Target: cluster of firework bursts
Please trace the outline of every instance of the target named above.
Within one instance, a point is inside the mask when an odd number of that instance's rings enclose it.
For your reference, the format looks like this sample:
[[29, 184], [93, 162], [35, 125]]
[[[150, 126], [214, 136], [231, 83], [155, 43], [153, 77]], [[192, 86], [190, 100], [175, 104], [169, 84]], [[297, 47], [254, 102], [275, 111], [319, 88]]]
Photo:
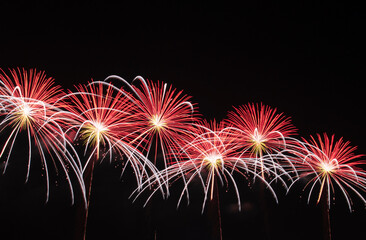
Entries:
[[[25, 180], [29, 175], [33, 159], [41, 160], [47, 181], [47, 200], [49, 193], [49, 170], [51, 166], [62, 170], [66, 176], [73, 200], [73, 190], [77, 187], [82, 190], [86, 203], [90, 189], [85, 179], [86, 171], [92, 171], [95, 162], [107, 160], [123, 161], [133, 169], [138, 187], [132, 195], [136, 199], [143, 192], [150, 192], [146, 203], [156, 192], [167, 198], [170, 193], [169, 189], [178, 179], [185, 183], [179, 199], [178, 206], [184, 196], [189, 202], [189, 189], [191, 184], [201, 184], [204, 195], [202, 210], [204, 212], [206, 202], [212, 200], [216, 186], [232, 186], [236, 194], [239, 210], [241, 205], [240, 192], [237, 183], [242, 176], [247, 182], [259, 181], [263, 183], [277, 202], [277, 197], [272, 185], [278, 182], [288, 190], [301, 179], [305, 180], [309, 201], [314, 194], [318, 202], [322, 196], [327, 196], [329, 208], [334, 191], [341, 191], [351, 211], [352, 206], [351, 195], [357, 195], [365, 204], [366, 201], [362, 195], [366, 188], [366, 173], [361, 167], [365, 162], [361, 160], [362, 156], [354, 154], [355, 148], [348, 142], [326, 134], [310, 136], [310, 140], [296, 138], [296, 129], [292, 124], [290, 118], [270, 107], [262, 104], [249, 104], [241, 106], [228, 113], [227, 118], [220, 122], [202, 120], [197, 110], [196, 104], [191, 103], [189, 97], [166, 83], [146, 81], [141, 77], [136, 77], [131, 83], [117, 76], [111, 76], [103, 81], [93, 81], [85, 85], [78, 85], [75, 92], [65, 92], [42, 72], [34, 70], [14, 69], [8, 72], [0, 70], [0, 130], [2, 139], [6, 139], [0, 149], [0, 159], [4, 166], [3, 173], [12, 161], [12, 153], [19, 143], [20, 134], [27, 137], [28, 165]], [[80, 153], [75, 150], [75, 143], [82, 143], [86, 161], [82, 161]], [[72, 174], [77, 183], [70, 181]]]

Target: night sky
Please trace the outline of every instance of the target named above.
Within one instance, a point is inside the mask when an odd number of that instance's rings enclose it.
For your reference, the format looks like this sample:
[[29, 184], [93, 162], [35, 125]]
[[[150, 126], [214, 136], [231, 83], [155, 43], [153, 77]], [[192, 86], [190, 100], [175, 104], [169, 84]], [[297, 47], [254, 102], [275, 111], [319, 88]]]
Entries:
[[[238, 5], [222, 1], [206, 1], [198, 3], [159, 1], [114, 4], [106, 1], [86, 1], [68, 4], [58, 1], [51, 3], [44, 1], [27, 2], [13, 1], [9, 3], [0, 2], [0, 69], [20, 67], [42, 69], [66, 89], [74, 90], [73, 85], [93, 80], [103, 80], [111, 74], [118, 75], [129, 81], [139, 75], [146, 79], [164, 81], [192, 96], [192, 101], [198, 104], [200, 113], [207, 119], [222, 120], [230, 109], [251, 102], [263, 102], [290, 116], [302, 137], [324, 132], [342, 137], [358, 147], [357, 153], [366, 153], [364, 118], [366, 111], [364, 105], [364, 38], [363, 10], [360, 6], [347, 3], [266, 3], [258, 0]], [[176, 210], [177, 194], [165, 201], [157, 195], [147, 209], [143, 209], [143, 198], [132, 204], [129, 195], [136, 185], [128, 173], [120, 179], [121, 165], [117, 163], [105, 163], [96, 166], [90, 205], [87, 239], [153, 239], [155, 230], [158, 239], [209, 239], [208, 214], [201, 215], [202, 198], [200, 189], [191, 189], [198, 194], [192, 197], [190, 206], [183, 205]], [[21, 160], [0, 177], [0, 239], [72, 239], [76, 206], [71, 206], [67, 186], [61, 180], [51, 182], [51, 200], [45, 205], [45, 184], [40, 164], [32, 166], [29, 182], [24, 185], [25, 169]], [[307, 206], [305, 192], [300, 199], [301, 187], [295, 188], [286, 196], [284, 191], [278, 186], [278, 205], [268, 193], [264, 210], [258, 187], [250, 189], [240, 176], [237, 180], [241, 189], [242, 211], [238, 213], [233, 189], [220, 188], [223, 239], [321, 239], [321, 208], [315, 204], [315, 199]], [[353, 195], [355, 213], [349, 213], [344, 198], [337, 195], [336, 204], [330, 207], [333, 239], [355, 239], [359, 234], [366, 235], [365, 223], [366, 211], [361, 201]], [[264, 227], [264, 215], [270, 227]]]

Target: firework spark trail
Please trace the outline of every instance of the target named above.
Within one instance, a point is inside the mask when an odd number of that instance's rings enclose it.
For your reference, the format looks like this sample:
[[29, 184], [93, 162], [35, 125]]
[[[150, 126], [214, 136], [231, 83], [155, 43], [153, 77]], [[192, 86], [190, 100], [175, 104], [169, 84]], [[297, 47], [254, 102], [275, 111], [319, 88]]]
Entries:
[[[364, 156], [359, 154], [354, 154], [356, 147], [351, 147], [349, 141], [344, 141], [342, 137], [335, 142], [335, 136], [333, 135], [329, 138], [325, 132], [323, 136], [318, 133], [316, 137], [310, 136], [310, 140], [303, 139], [303, 144], [298, 146], [302, 151], [297, 151], [299, 161], [296, 162], [296, 168], [300, 175], [301, 179], [308, 177], [311, 177], [303, 189], [310, 187], [308, 198], [308, 204], [317, 184], [320, 185], [319, 193], [317, 199], [318, 204], [322, 195], [326, 193], [327, 197], [327, 202], [328, 208], [330, 207], [331, 197], [334, 195], [336, 187], [340, 190], [346, 201], [350, 211], [352, 211], [352, 205], [353, 205], [349, 191], [350, 189], [355, 194], [366, 204], [366, 201], [359, 191], [366, 192], [366, 172], [361, 167], [366, 161], [359, 159]], [[297, 179], [290, 187], [298, 180]]]
[[60, 105], [54, 104], [63, 93], [59, 86], [55, 86], [52, 78], [47, 78], [44, 72], [38, 72], [32, 69], [27, 72], [24, 68], [21, 72], [20, 68], [11, 70], [9, 76], [5, 71], [1, 70], [0, 77], [0, 98], [2, 109], [0, 114], [3, 118], [0, 124], [0, 133], [7, 129], [11, 129], [11, 133], [8, 136], [0, 152], [0, 157], [2, 157], [7, 153], [3, 172], [5, 172], [11, 159], [11, 156], [19, 135], [25, 133], [28, 140], [28, 160], [26, 178], [26, 182], [28, 181], [32, 160], [32, 145], [34, 144], [40, 155], [46, 178], [46, 203], [49, 198], [49, 171], [47, 162], [51, 161], [58, 173], [57, 165], [60, 165], [66, 177], [70, 190], [72, 204], [74, 201], [74, 192], [70, 177], [70, 168], [75, 175], [82, 191], [84, 192], [84, 184], [81, 175], [79, 160], [75, 150], [72, 145], [65, 137], [62, 124], [51, 117], [56, 113], [61, 111]]
[[[201, 125], [197, 125], [196, 130], [193, 134], [193, 139], [184, 146], [181, 151], [180, 161], [171, 165], [167, 168], [161, 171], [161, 184], [157, 183], [156, 180], [145, 181], [145, 185], [141, 192], [136, 193], [135, 200], [140, 196], [142, 192], [149, 189], [153, 186], [155, 187], [146, 200], [146, 204], [157, 191], [166, 186], [161, 185], [169, 181], [175, 182], [179, 179], [183, 180], [184, 186], [177, 204], [177, 208], [185, 194], [189, 204], [189, 185], [193, 183], [194, 179], [198, 178], [203, 190], [204, 198], [202, 208], [203, 213], [207, 199], [212, 201], [215, 179], [223, 185], [227, 186], [231, 183], [233, 185], [236, 196], [239, 209], [241, 208], [240, 196], [236, 181], [233, 175], [234, 172], [249, 180], [253, 177], [260, 179], [270, 191], [277, 202], [276, 194], [268, 182], [262, 176], [261, 172], [256, 170], [260, 165], [255, 158], [251, 158], [239, 151], [241, 147], [236, 143], [237, 137], [232, 135], [232, 132], [227, 130], [223, 124], [218, 124], [214, 122], [210, 123], [203, 121]], [[271, 161], [271, 158], [264, 156], [262, 160], [263, 171], [265, 171], [275, 178], [280, 179], [285, 186], [286, 184], [282, 177], [291, 178], [280, 165]], [[279, 173], [283, 176], [279, 177]]]

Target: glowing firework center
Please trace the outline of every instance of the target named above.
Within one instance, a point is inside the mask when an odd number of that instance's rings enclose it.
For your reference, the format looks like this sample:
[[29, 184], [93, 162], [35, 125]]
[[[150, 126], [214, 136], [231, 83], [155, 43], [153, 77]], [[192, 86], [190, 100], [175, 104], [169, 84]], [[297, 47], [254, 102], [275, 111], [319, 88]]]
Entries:
[[23, 116], [26, 117], [30, 116], [31, 110], [31, 109], [28, 104], [24, 103], [22, 110]]
[[25, 102], [23, 102], [19, 107], [19, 111], [15, 112], [18, 120], [20, 124], [20, 125], [24, 125], [28, 124], [31, 119], [32, 111], [33, 111], [32, 107], [31, 107]]
[[203, 160], [208, 163], [209, 166], [213, 168], [217, 168], [219, 166], [223, 163], [223, 159], [221, 155], [217, 154], [211, 154], [207, 156], [203, 159]]
[[152, 116], [150, 121], [152, 126], [153, 126], [153, 128], [159, 131], [159, 130], [163, 129], [166, 124], [164, 120], [163, 120], [161, 116], [155, 115]]
[[266, 139], [259, 133], [257, 128], [255, 128], [254, 133], [251, 135], [252, 149], [254, 153], [261, 153], [265, 151], [266, 149], [266, 144], [265, 146]]
[[333, 173], [336, 169], [337, 167], [338, 169], [338, 161], [335, 159], [333, 159], [329, 162], [322, 162], [320, 167], [322, 172], [325, 174], [329, 174]]
[[104, 142], [104, 136], [108, 129], [109, 128], [105, 127], [103, 123], [99, 122], [92, 122], [88, 124], [87, 125], [84, 129], [83, 133], [84, 137], [84, 140], [87, 140], [87, 142], [92, 142], [95, 144], [99, 145], [100, 142]]

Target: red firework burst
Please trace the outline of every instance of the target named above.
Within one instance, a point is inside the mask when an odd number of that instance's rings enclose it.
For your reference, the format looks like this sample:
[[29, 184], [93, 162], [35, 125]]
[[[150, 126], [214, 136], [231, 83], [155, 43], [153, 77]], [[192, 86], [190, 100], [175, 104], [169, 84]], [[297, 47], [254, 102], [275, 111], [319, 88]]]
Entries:
[[[278, 113], [277, 110], [266, 105], [260, 104], [249, 103], [229, 112], [227, 122], [234, 135], [237, 136], [237, 143], [245, 154], [252, 158], [256, 158], [262, 166], [262, 160], [264, 155], [272, 155], [272, 160], [286, 162], [293, 170], [292, 157], [286, 155], [289, 147], [294, 144], [297, 140], [290, 137], [296, 134], [296, 129], [292, 124], [290, 118], [285, 116], [283, 113]], [[264, 172], [261, 166], [262, 177], [264, 177]]]
[[26, 178], [26, 182], [28, 179], [31, 165], [32, 155], [32, 145], [35, 145], [39, 153], [44, 168], [47, 181], [47, 202], [49, 193], [49, 177], [47, 160], [50, 159], [56, 168], [56, 159], [66, 175], [71, 190], [72, 200], [73, 202], [73, 190], [68, 169], [71, 168], [76, 175], [81, 186], [83, 185], [80, 172], [78, 159], [74, 159], [75, 152], [71, 144], [68, 142], [62, 129], [63, 126], [53, 116], [57, 113], [61, 112], [59, 104], [54, 104], [63, 93], [60, 86], [54, 85], [54, 80], [46, 76], [44, 72], [38, 72], [32, 69], [28, 71], [18, 69], [10, 70], [9, 76], [5, 71], [1, 70], [0, 79], [0, 98], [3, 111], [0, 114], [3, 118], [0, 124], [2, 133], [6, 128], [11, 130], [0, 153], [0, 157], [6, 158], [5, 162], [4, 173], [7, 168], [13, 150], [16, 145], [19, 134], [26, 134], [28, 141], [28, 164]]
[[312, 176], [305, 188], [310, 185], [311, 186], [308, 198], [309, 203], [311, 196], [316, 184], [320, 184], [320, 188], [317, 201], [318, 203], [323, 195], [327, 196], [327, 202], [329, 208], [332, 194], [334, 196], [335, 187], [338, 187], [346, 200], [350, 211], [352, 208], [352, 201], [347, 189], [351, 190], [366, 204], [364, 197], [357, 190], [366, 191], [366, 173], [360, 166], [366, 163], [366, 161], [360, 159], [364, 155], [355, 154], [356, 147], [351, 147], [349, 141], [344, 142], [342, 137], [336, 142], [333, 134], [330, 138], [324, 132], [323, 137], [319, 134], [315, 137], [311, 136], [309, 141], [303, 139], [304, 143], [303, 148], [303, 153], [300, 157], [304, 161], [299, 161], [296, 165], [297, 170], [302, 178], [309, 176]]
[[239, 132], [240, 145], [241, 143], [245, 151], [249, 151], [257, 156], [266, 152], [270, 152], [277, 151], [283, 148], [285, 139], [296, 134], [296, 128], [293, 126], [289, 117], [285, 117], [282, 113], [277, 113], [277, 110], [266, 105], [250, 103], [235, 109], [235, 111], [228, 112], [228, 123], [232, 124]]
[[173, 87], [161, 82], [154, 83], [151, 81], [146, 81], [141, 77], [136, 77], [131, 85], [124, 80], [116, 76], [112, 76], [106, 79], [115, 78], [121, 80], [126, 84], [128, 84], [133, 93], [134, 98], [134, 102], [137, 106], [136, 110], [137, 120], [136, 129], [134, 133], [134, 139], [133, 143], [135, 147], [139, 148], [149, 156], [151, 150], [155, 150], [154, 162], [156, 163], [157, 155], [158, 151], [161, 151], [163, 160], [164, 167], [166, 167], [168, 162], [176, 161], [178, 157], [175, 153], [182, 143], [183, 139], [189, 137], [193, 128], [192, 123], [197, 119], [196, 108], [191, 104], [189, 96], [183, 95], [183, 91], [178, 91]]

